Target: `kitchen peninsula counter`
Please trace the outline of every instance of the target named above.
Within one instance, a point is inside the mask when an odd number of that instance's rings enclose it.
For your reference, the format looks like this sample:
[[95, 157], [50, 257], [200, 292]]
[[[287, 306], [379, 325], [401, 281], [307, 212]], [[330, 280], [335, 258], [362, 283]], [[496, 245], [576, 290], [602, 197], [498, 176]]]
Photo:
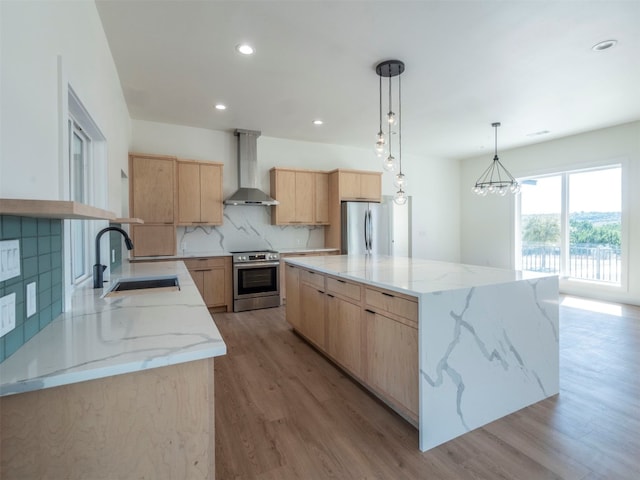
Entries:
[[177, 274], [180, 291], [133, 294], [119, 297], [101, 298], [106, 289], [92, 289], [91, 278], [77, 289], [72, 298], [72, 309], [58, 317], [0, 365], [0, 410], [1, 432], [0, 473], [8, 478], [214, 478], [214, 401], [213, 358], [226, 353], [226, 346], [183, 262], [170, 262], [125, 264], [111, 275], [111, 279]]
[[[287, 302], [287, 319], [297, 330], [402, 415], [418, 426], [420, 434], [420, 450], [426, 450], [559, 392], [558, 276], [402, 257], [342, 255], [335, 256], [287, 258], [287, 284], [300, 286], [301, 294], [291, 308]], [[351, 339], [353, 348], [362, 353], [358, 357], [340, 356], [342, 338]], [[326, 323], [322, 330], [315, 327], [320, 318], [316, 312], [323, 309], [324, 301], [327, 306]], [[398, 371], [388, 370], [395, 361]], [[350, 308], [348, 316], [340, 314]]]

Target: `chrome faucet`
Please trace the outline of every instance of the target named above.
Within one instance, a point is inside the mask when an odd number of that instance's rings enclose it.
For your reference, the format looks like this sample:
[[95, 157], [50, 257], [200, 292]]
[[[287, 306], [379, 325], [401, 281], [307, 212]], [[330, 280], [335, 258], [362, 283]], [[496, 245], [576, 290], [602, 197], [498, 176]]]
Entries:
[[133, 243], [127, 233], [122, 228], [111, 226], [103, 229], [96, 235], [95, 246], [95, 256], [96, 260], [93, 269], [93, 288], [102, 288], [104, 283], [103, 274], [107, 267], [104, 265], [100, 264], [100, 239], [103, 234], [108, 231], [116, 231], [122, 234], [124, 238], [125, 244], [128, 250], [133, 250]]

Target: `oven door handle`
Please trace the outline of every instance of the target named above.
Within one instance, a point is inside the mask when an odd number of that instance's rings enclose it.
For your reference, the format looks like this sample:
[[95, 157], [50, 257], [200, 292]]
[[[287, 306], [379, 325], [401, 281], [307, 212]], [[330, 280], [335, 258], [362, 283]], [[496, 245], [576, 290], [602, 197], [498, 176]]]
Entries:
[[233, 267], [235, 269], [249, 269], [258, 268], [271, 267], [275, 267], [280, 265], [280, 261], [275, 261], [277, 262], [272, 262], [250, 263], [246, 263], [234, 264]]

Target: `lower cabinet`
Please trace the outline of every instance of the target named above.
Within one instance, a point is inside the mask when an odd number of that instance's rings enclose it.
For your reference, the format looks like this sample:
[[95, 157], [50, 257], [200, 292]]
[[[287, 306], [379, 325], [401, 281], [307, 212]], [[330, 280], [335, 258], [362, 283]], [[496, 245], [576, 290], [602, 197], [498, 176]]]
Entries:
[[293, 328], [408, 420], [417, 425], [419, 400], [418, 323], [418, 302], [415, 298], [349, 281], [300, 267], [286, 264], [285, 277], [288, 294], [286, 306], [286, 318]]
[[365, 314], [366, 344], [367, 348], [367, 378], [370, 385], [389, 399], [392, 403], [405, 409], [404, 413], [417, 422], [419, 400], [418, 383], [419, 377], [418, 368], [418, 329], [404, 324], [396, 320], [366, 309]]
[[285, 281], [281, 283], [281, 290], [283, 285], [286, 285], [286, 289], [290, 292], [285, 311], [287, 321], [291, 324], [294, 329], [300, 331], [302, 327], [300, 304], [300, 287], [299, 285], [300, 269], [294, 266], [287, 264], [286, 263], [282, 269], [285, 275]]
[[360, 306], [337, 297], [331, 294], [327, 294], [327, 329], [328, 333], [327, 346], [327, 353], [338, 363], [358, 377], [363, 377], [361, 355], [362, 331], [361, 310]]
[[280, 253], [280, 297], [281, 305], [286, 304], [286, 293], [288, 289], [286, 285], [285, 276], [286, 268], [285, 270], [286, 263], [284, 262], [284, 258], [296, 257], [311, 256], [338, 255], [341, 252], [337, 249], [332, 250], [312, 251], [305, 252], [287, 253]]
[[300, 287], [301, 319], [300, 331], [304, 335], [313, 343], [320, 348], [325, 350], [325, 328], [326, 324], [325, 317], [325, 292], [312, 285], [301, 282]]
[[232, 311], [233, 307], [232, 290], [232, 274], [231, 257], [210, 257], [206, 258], [190, 259], [184, 261], [207, 307], [219, 311]]

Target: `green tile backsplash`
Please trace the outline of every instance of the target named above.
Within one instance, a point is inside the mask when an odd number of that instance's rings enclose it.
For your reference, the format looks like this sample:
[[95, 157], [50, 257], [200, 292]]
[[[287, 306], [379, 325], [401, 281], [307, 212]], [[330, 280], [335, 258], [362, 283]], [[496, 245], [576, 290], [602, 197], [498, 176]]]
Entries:
[[[2, 362], [54, 319], [62, 313], [62, 286], [63, 282], [62, 261], [62, 220], [9, 216], [0, 216], [0, 240], [20, 239], [21, 267], [21, 275], [5, 281], [0, 282], [0, 297], [14, 292], [16, 296], [16, 328], [0, 338], [0, 362]], [[26, 318], [26, 284], [36, 281], [37, 302], [36, 314]]]

